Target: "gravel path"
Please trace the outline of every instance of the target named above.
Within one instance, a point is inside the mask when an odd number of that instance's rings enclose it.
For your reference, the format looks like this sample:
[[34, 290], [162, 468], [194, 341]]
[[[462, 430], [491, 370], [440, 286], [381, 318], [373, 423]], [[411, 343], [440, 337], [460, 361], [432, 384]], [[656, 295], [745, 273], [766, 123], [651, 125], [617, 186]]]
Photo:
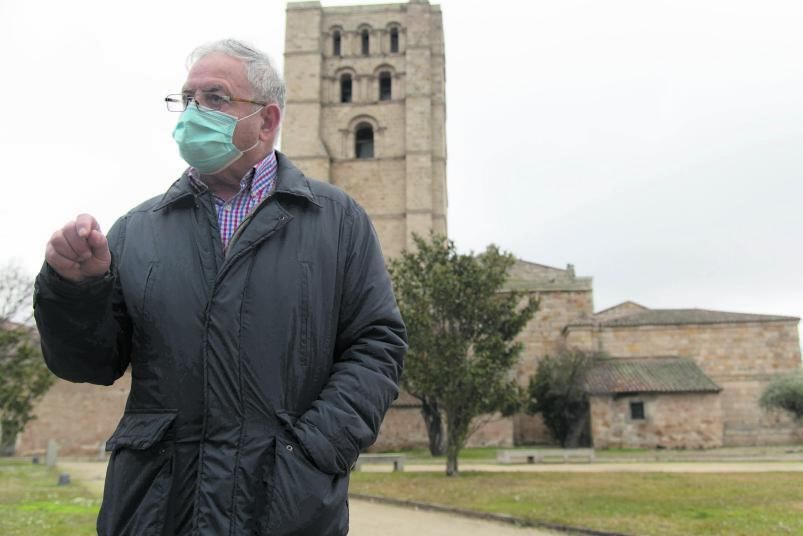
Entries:
[[[803, 472], [803, 465], [800, 461], [794, 462], [780, 461], [778, 462], [660, 462], [638, 463], [551, 463], [529, 464], [500, 465], [492, 464], [473, 464], [465, 463], [460, 465], [460, 471], [505, 472], [569, 472], [573, 473], [592, 472], [626, 472], [630, 473], [649, 472], [674, 473], [726, 473], [787, 472]], [[413, 465], [405, 464], [405, 471], [412, 472], [444, 472], [443, 465], [427, 464]], [[378, 466], [364, 466], [364, 471], [383, 472], [392, 472], [392, 466]]]
[[520, 528], [506, 524], [465, 518], [460, 516], [393, 506], [351, 499], [350, 503], [350, 536], [462, 536], [466, 535], [479, 536], [544, 536], [557, 534], [529, 528]]

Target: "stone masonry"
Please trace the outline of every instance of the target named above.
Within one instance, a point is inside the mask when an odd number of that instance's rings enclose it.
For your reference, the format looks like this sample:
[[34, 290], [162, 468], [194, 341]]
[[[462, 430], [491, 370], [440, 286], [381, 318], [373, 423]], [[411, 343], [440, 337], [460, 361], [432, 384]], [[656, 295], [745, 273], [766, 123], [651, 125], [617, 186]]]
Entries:
[[123, 413], [130, 386], [130, 371], [111, 386], [100, 386], [83, 383], [72, 383], [65, 380], [58, 379], [37, 405], [35, 411], [37, 418], [28, 423], [24, 431], [18, 439], [17, 453], [25, 455], [37, 452], [44, 452], [50, 439], [54, 439], [59, 444], [59, 455], [94, 457], [100, 452], [100, 447], [110, 437]]
[[[758, 400], [766, 385], [778, 375], [801, 368], [801, 358], [797, 318], [739, 314], [692, 310], [663, 311], [668, 314], [647, 316], [631, 309], [630, 313], [612, 319], [609, 315], [595, 315], [594, 321], [583, 324], [568, 325], [565, 331], [567, 345], [593, 351], [600, 351], [614, 357], [675, 356], [691, 358], [723, 390], [719, 395], [723, 418], [723, 445], [750, 445], [795, 442], [798, 432], [792, 420], [760, 409]], [[670, 321], [661, 320], [670, 315]], [[636, 321], [646, 317], [647, 322]]]
[[[324, 8], [319, 2], [289, 2], [287, 9], [285, 64], [288, 97], [282, 135], [282, 150], [309, 176], [332, 183], [349, 192], [366, 210], [371, 217], [387, 256], [392, 257], [411, 245], [412, 233], [427, 235], [431, 230], [446, 234], [445, 54], [440, 6], [414, 0], [408, 3]], [[369, 127], [373, 137], [373, 156], [361, 159], [356, 153], [357, 131]], [[390, 78], [390, 93], [384, 99], [380, 94], [380, 79], [383, 75]], [[345, 77], [350, 80], [350, 100], [344, 103], [341, 84]], [[391, 34], [397, 35], [397, 51], [392, 51]]]
[[[654, 448], [658, 446], [665, 448], [710, 448], [722, 446], [723, 425], [720, 407], [720, 397], [716, 394], [683, 393], [679, 394], [645, 394], [620, 397], [610, 396], [592, 396], [590, 404], [593, 443], [595, 448]], [[635, 401], [644, 403], [646, 419], [631, 419], [629, 404]]]

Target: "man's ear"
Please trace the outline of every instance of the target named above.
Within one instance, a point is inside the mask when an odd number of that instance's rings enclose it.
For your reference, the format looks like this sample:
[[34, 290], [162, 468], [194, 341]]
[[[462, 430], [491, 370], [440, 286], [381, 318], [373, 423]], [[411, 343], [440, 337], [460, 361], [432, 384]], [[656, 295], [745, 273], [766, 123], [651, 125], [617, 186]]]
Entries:
[[260, 134], [260, 139], [264, 141], [274, 137], [278, 131], [279, 126], [281, 119], [281, 111], [277, 104], [272, 103], [265, 106], [261, 112], [261, 115], [263, 119], [263, 125]]

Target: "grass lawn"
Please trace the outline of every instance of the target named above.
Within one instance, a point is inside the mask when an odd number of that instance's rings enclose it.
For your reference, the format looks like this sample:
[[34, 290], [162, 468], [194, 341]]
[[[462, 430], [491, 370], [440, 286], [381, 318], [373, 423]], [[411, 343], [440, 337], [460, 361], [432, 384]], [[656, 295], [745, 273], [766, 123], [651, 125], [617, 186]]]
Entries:
[[25, 535], [48, 536], [76, 536], [96, 534], [95, 522], [100, 505], [100, 501], [80, 485], [73, 483], [67, 486], [57, 486], [58, 472], [41, 465], [32, 465], [30, 461], [4, 459], [0, 461], [0, 533], [4, 536]]
[[655, 473], [493, 473], [463, 472], [458, 478], [448, 478], [439, 473], [375, 473], [361, 472], [352, 474], [351, 491], [355, 492], [452, 506], [485, 512], [508, 514], [528, 520], [641, 535], [803, 535], [803, 475], [796, 473], [673, 474]]

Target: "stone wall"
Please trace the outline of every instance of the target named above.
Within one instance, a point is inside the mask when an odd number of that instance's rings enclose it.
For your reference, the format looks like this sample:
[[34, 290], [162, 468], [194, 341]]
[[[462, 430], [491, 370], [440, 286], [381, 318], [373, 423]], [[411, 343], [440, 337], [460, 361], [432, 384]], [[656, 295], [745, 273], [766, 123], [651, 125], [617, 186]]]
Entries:
[[[526, 326], [518, 338], [525, 346], [517, 370], [517, 376], [520, 384], [525, 387], [537, 369], [538, 361], [548, 355], [556, 355], [565, 343], [562, 333], [563, 326], [592, 314], [593, 310], [593, 298], [591, 290], [579, 290], [575, 291], [551, 291], [533, 292], [532, 295], [540, 300], [540, 306], [534, 317]], [[534, 444], [553, 444], [554, 440], [539, 415], [533, 416], [522, 414], [514, 416], [514, 440], [517, 445]]]
[[[723, 423], [719, 394], [645, 394], [632, 396], [591, 396], [591, 422], [593, 448], [714, 448], [722, 445]], [[631, 419], [630, 402], [640, 402], [644, 404], [645, 419]]]
[[[395, 406], [389, 411], [384, 420], [376, 444], [369, 450], [374, 451], [387, 451], [428, 446], [428, 437], [419, 406], [405, 404]], [[488, 415], [479, 418], [474, 424], [479, 428], [469, 439], [467, 446], [472, 447], [490, 446], [501, 447], [508, 447], [513, 445], [514, 423], [512, 418], [505, 418], [498, 415]]]
[[48, 440], [53, 439], [59, 444], [59, 456], [72, 456], [95, 457], [99, 451], [99, 445], [106, 442], [115, 429], [123, 413], [130, 386], [130, 373], [127, 373], [112, 386], [107, 387], [83, 383], [73, 383], [63, 380], [58, 380], [37, 405], [34, 411], [38, 418], [30, 422], [18, 439], [17, 453], [24, 456], [46, 449]]
[[[724, 428], [724, 444], [729, 445], [789, 443], [797, 432], [790, 422], [781, 422], [762, 411], [757, 402], [766, 384], [777, 376], [800, 368], [801, 360], [796, 321], [701, 325], [640, 326], [630, 327], [603, 327], [593, 334], [597, 348], [615, 357], [676, 356], [692, 358], [705, 373], [723, 389], [721, 393]], [[571, 329], [568, 341], [576, 341], [590, 332], [592, 328]]]
[[[411, 233], [426, 235], [432, 230], [445, 234], [447, 230], [446, 148], [445, 129], [445, 62], [441, 7], [424, 2], [361, 6], [322, 7], [319, 2], [288, 3], [285, 71], [288, 87], [288, 98], [282, 137], [282, 149], [305, 172], [316, 178], [336, 184], [354, 196], [373, 220], [386, 256], [393, 257], [412, 245]], [[358, 126], [365, 123], [372, 127], [374, 138], [374, 157], [367, 159], [356, 159], [355, 137]], [[391, 76], [391, 99], [379, 99], [379, 74], [387, 71]], [[346, 73], [352, 80], [352, 102], [341, 102], [340, 79]], [[399, 50], [391, 52], [390, 37], [392, 28], [399, 33]], [[362, 32], [368, 33], [369, 55], [362, 54]], [[341, 54], [335, 54], [333, 40], [336, 31], [340, 36]]]

